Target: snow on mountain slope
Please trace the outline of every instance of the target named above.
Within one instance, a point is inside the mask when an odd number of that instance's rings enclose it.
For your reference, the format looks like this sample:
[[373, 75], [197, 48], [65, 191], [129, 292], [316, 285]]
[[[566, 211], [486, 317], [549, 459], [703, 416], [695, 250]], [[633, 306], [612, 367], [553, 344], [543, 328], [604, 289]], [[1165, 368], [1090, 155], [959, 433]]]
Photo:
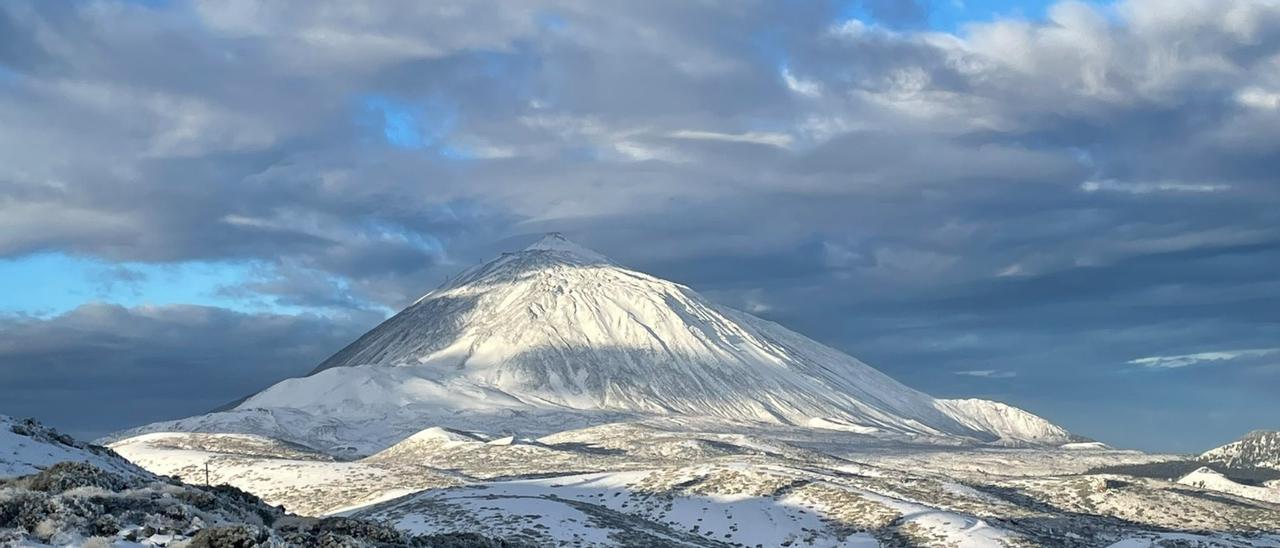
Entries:
[[1221, 474], [1207, 467], [1202, 467], [1178, 479], [1178, 483], [1230, 494], [1251, 499], [1280, 504], [1280, 489], [1270, 487], [1245, 485], [1232, 480]]
[[[898, 382], [850, 356], [767, 321], [711, 303], [687, 287], [620, 267], [601, 255], [552, 234], [532, 246], [472, 268], [422, 298], [326, 360], [310, 376], [285, 380], [240, 402], [232, 411], [154, 425], [133, 431], [184, 430], [243, 432], [275, 436], [324, 449], [348, 446], [360, 455], [376, 451], [429, 425], [493, 432], [534, 430], [537, 435], [642, 416], [692, 416], [902, 436], [940, 436], [979, 441], [1066, 443], [1070, 435], [1035, 416], [998, 404], [944, 403]], [[284, 410], [288, 423], [261, 420], [245, 425], [253, 409]]]
[[103, 470], [125, 476], [151, 478], [150, 474], [105, 448], [80, 442], [30, 419], [22, 420], [0, 415], [0, 479], [33, 474], [60, 462], [72, 461], [89, 463]]
[[1258, 467], [1280, 469], [1280, 432], [1259, 430], [1250, 433], [1239, 440], [1205, 452], [1198, 458], [1202, 461], [1219, 463], [1231, 467]]
[[[460, 276], [374, 330], [321, 366], [321, 371], [339, 367], [374, 365], [409, 367], [421, 380], [426, 397], [411, 396], [400, 401], [437, 400], [437, 387], [470, 386], [466, 407], [516, 404], [665, 414], [672, 413], [798, 424], [827, 415], [893, 431], [923, 433], [971, 433], [932, 407], [930, 397], [904, 386], [857, 361], [772, 324], [712, 305], [685, 287], [621, 268], [558, 237], [550, 237], [522, 252], [509, 254]], [[312, 392], [280, 385], [246, 400], [240, 407], [289, 405], [303, 408], [316, 405]]]
[[1064, 429], [1038, 416], [1021, 409], [1000, 402], [978, 399], [940, 399], [936, 401], [937, 407], [958, 422], [974, 430], [998, 434], [1002, 441], [1012, 444], [1026, 443], [1041, 444], [1063, 444], [1070, 441], [1084, 442], [1085, 439], [1074, 436]]

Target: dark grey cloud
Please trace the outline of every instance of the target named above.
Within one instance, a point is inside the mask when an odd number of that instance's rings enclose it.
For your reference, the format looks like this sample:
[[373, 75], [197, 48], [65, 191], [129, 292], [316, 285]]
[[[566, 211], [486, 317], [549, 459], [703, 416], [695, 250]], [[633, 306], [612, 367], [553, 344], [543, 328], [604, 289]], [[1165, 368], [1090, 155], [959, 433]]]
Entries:
[[[403, 306], [461, 268], [548, 230], [561, 230], [633, 266], [691, 284], [721, 301], [763, 314], [852, 353], [922, 389], [945, 395], [984, 394], [1018, 403], [1105, 442], [1187, 450], [1225, 440], [1280, 414], [1263, 389], [1280, 389], [1272, 366], [1249, 361], [1210, 376], [1203, 368], [1134, 372], [1129, 360], [1273, 346], [1280, 288], [1267, 277], [1279, 264], [1280, 189], [1275, 182], [1280, 131], [1280, 8], [1263, 0], [1211, 3], [1187, 0], [1125, 0], [1106, 8], [1063, 2], [1039, 22], [999, 20], [950, 34], [926, 30], [927, 2], [486, 2], [388, 2], [358, 8], [347, 2], [174, 2], [155, 5], [104, 0], [78, 3], [9, 2], [0, 10], [0, 258], [53, 250], [119, 262], [246, 261], [257, 266], [225, 295], [285, 307], [363, 312]], [[101, 280], [124, 287], [133, 282], [123, 270]]]
[[334, 317], [241, 314], [218, 308], [183, 306], [127, 308], [108, 304], [86, 304], [68, 313], [47, 319], [12, 317], [0, 320], [0, 413], [19, 416], [33, 416], [81, 436], [92, 437], [143, 423], [198, 414], [258, 390], [284, 378], [301, 375], [379, 321], [377, 314]]

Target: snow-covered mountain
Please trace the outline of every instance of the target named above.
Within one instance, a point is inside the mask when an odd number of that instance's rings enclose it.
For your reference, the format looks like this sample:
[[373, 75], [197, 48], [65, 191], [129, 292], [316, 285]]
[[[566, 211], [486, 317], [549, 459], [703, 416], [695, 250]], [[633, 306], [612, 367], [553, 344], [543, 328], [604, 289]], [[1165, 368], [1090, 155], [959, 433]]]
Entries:
[[1280, 431], [1269, 431], [1260, 430], [1251, 432], [1240, 439], [1204, 453], [1198, 459], [1203, 461], [1218, 463], [1231, 467], [1240, 467], [1271, 468], [1280, 470]]
[[1060, 444], [1073, 440], [1068, 432], [1024, 411], [986, 400], [939, 400], [904, 385], [852, 357], [768, 321], [712, 303], [689, 288], [623, 267], [554, 233], [521, 251], [506, 254], [465, 272], [415, 302], [327, 360], [306, 377], [288, 379], [246, 399], [228, 411], [145, 427], [132, 433], [152, 431], [236, 432], [265, 435], [328, 450], [371, 454], [431, 425], [488, 432], [551, 433], [571, 428], [641, 417], [685, 417], [830, 429], [865, 435], [946, 438], [982, 442]]

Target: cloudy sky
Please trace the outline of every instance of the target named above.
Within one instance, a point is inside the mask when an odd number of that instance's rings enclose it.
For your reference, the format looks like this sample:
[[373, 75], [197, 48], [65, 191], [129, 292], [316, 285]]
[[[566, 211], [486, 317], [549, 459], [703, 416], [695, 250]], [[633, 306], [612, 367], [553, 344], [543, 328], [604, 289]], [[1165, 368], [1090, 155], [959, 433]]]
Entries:
[[638, 269], [688, 284], [717, 301], [769, 318], [853, 354], [913, 386], [940, 396], [982, 396], [1017, 404], [1083, 434], [1123, 447], [1196, 452], [1258, 428], [1280, 429], [1280, 2], [1273, 0], [1133, 0], [1056, 3], [1038, 0], [540, 1], [329, 2], [20, 0], [0, 5], [0, 413], [35, 416], [81, 437], [197, 413], [300, 373], [463, 267], [556, 230]]

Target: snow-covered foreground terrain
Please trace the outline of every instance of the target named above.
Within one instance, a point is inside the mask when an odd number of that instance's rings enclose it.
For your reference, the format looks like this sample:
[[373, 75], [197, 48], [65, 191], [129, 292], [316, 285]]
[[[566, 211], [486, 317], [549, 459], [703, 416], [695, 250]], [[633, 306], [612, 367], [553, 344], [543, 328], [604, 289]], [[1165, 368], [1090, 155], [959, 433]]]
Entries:
[[[172, 548], [325, 546], [351, 548], [396, 546], [430, 548], [486, 547], [500, 548], [518, 545], [469, 533], [425, 535], [412, 535], [378, 523], [346, 517], [315, 518], [299, 517], [228, 485], [196, 485], [146, 472], [109, 449], [80, 442], [31, 420], [16, 420], [0, 415], [0, 546], [41, 547], [53, 546], [98, 547], [168, 547]], [[297, 456], [296, 449], [263, 440], [231, 438], [210, 442], [226, 455], [285, 460]], [[168, 440], [165, 446], [180, 452], [180, 441]]]
[[[117, 453], [73, 440], [32, 422], [0, 418], [0, 466], [0, 544], [174, 546], [215, 537], [294, 546], [341, 538], [345, 546], [449, 546], [471, 534], [540, 546], [1159, 546], [1280, 546], [1280, 505], [1247, 498], [1256, 492], [1232, 492], [1241, 485], [1203, 469], [1175, 481], [1087, 472], [1097, 466], [1155, 463], [1169, 457], [1097, 448], [1075, 449], [909, 446], [807, 429], [673, 421], [600, 425], [531, 439], [431, 427], [359, 461], [342, 461], [306, 448], [256, 436], [157, 432], [115, 443]], [[263, 496], [266, 504], [224, 488], [201, 488], [206, 463], [212, 484], [226, 483]], [[309, 520], [286, 515], [284, 509], [304, 514], [352, 516], [360, 521]], [[158, 474], [181, 475], [192, 486], [161, 479], [124, 461], [122, 455]]]
[[452, 475], [410, 462], [339, 462], [318, 453], [294, 450], [276, 441], [254, 436], [221, 434], [156, 433], [141, 436], [113, 445], [113, 449], [133, 462], [150, 470], [198, 484], [208, 483], [212, 485], [228, 484], [249, 490], [269, 502], [283, 505], [287, 510], [305, 515], [323, 515], [384, 500], [430, 488], [460, 484]]
[[469, 532], [551, 546], [1002, 546], [1144, 546], [1160, 538], [1191, 539], [1220, 546], [1280, 546], [1280, 505], [1173, 481], [1086, 472], [1097, 466], [1153, 462], [1171, 457], [1105, 449], [990, 448], [895, 445], [849, 435], [793, 428], [747, 428], [731, 423], [717, 431], [669, 421], [594, 426], [531, 439], [431, 427], [375, 455], [347, 463], [275, 446], [263, 439], [195, 434], [151, 434], [113, 444], [115, 450], [158, 473], [190, 473], [208, 459], [215, 477], [286, 507], [379, 520], [410, 534]]
[[127, 476], [149, 475], [144, 471], [104, 448], [80, 442], [31, 420], [22, 420], [0, 415], [0, 479], [33, 474], [60, 462], [86, 462], [104, 470]]

